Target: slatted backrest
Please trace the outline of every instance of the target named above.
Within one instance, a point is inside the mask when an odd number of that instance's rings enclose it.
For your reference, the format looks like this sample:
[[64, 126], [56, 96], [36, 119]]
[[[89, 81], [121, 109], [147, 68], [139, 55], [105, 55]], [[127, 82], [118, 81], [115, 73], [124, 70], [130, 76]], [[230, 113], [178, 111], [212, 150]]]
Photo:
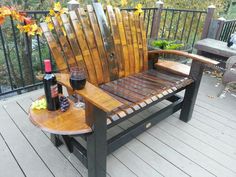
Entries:
[[88, 79], [92, 84], [97, 85], [126, 76], [146, 70], [148, 69], [147, 53], [146, 32], [144, 28], [143, 19], [142, 15], [136, 15], [132, 12], [121, 11], [117, 8], [112, 8], [111, 6], [107, 6], [106, 10], [104, 11], [100, 3], [95, 3], [92, 5], [88, 5], [86, 9], [80, 8], [75, 11], [71, 11], [67, 14], [63, 14], [59, 17], [53, 17], [52, 20], [55, 31], [50, 31], [46, 23], [42, 23], [41, 26], [59, 70], [67, 73], [71, 67], [77, 66], [85, 68]]

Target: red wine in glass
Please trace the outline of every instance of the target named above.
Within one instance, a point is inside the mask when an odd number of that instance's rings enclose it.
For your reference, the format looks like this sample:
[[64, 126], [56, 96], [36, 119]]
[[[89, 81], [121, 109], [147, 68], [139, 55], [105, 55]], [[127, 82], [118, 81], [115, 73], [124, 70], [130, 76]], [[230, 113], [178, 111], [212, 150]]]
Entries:
[[[72, 68], [70, 74], [70, 83], [71, 87], [75, 90], [79, 90], [84, 88], [86, 83], [86, 74], [84, 70], [85, 69]], [[80, 108], [85, 108], [85, 104], [83, 102], [79, 101], [78, 96], [75, 92], [76, 101], [74, 105], [75, 107]]]
[[81, 69], [73, 68], [72, 70], [71, 68], [70, 83], [71, 87], [75, 90], [79, 90], [84, 88], [86, 83], [86, 75], [83, 69]]

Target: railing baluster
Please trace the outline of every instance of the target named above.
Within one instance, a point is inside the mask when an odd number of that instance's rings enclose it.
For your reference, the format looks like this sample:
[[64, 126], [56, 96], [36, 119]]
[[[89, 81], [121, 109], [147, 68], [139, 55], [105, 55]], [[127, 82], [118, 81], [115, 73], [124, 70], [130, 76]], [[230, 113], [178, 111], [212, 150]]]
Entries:
[[179, 13], [177, 21], [176, 28], [174, 36], [174, 41], [176, 38], [176, 37], [178, 30], [179, 24], [181, 13], [181, 11], [179, 11]]
[[168, 39], [168, 41], [171, 33], [172, 24], [174, 16], [174, 10], [172, 10], [171, 21], [169, 27]]
[[188, 43], [190, 35], [192, 28], [193, 21], [195, 16], [195, 13], [193, 12], [191, 20], [188, 34], [187, 39], [187, 43]]
[[21, 64], [20, 59], [18, 46], [17, 42], [15, 29], [13, 19], [11, 15], [10, 17], [11, 25], [13, 33], [14, 44], [15, 46], [17, 60], [20, 73], [20, 76], [23, 88], [25, 85], [23, 75]]
[[194, 45], [196, 38], [199, 27], [200, 21], [202, 14], [201, 12], [199, 15], [197, 24], [194, 36], [192, 43], [192, 47]]
[[163, 38], [164, 37], [165, 27], [167, 15], [167, 10], [165, 10], [165, 14], [164, 23], [163, 25], [161, 38]]
[[[39, 36], [38, 34], [36, 37], [37, 40], [38, 50], [40, 62], [41, 71], [43, 74], [44, 70], [43, 69], [42, 56], [40, 43]], [[38, 14], [34, 13], [34, 18], [37, 19], [37, 15]]]
[[0, 36], [2, 43], [4, 55], [6, 66], [7, 64], [7, 70], [10, 84], [11, 88], [11, 90], [15, 89], [13, 88], [12, 77], [11, 76], [9, 64], [7, 58], [7, 53], [6, 49], [5, 42], [3, 35], [1, 25], [0, 28]]
[[148, 36], [149, 27], [150, 19], [150, 12], [151, 10], [149, 8], [148, 17], [147, 27], [146, 30], [147, 28], [146, 32], [146, 36]]
[[182, 41], [185, 30], [186, 21], [187, 21], [188, 12], [186, 12], [185, 18], [183, 26], [181, 35], [181, 39], [180, 40]]

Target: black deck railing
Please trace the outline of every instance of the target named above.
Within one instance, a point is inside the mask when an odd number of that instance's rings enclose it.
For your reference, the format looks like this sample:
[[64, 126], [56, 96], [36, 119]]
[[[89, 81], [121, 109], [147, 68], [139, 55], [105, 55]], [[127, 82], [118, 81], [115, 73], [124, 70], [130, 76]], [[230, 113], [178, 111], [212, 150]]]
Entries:
[[220, 40], [225, 42], [229, 39], [230, 35], [236, 31], [236, 20], [226, 20], [223, 25], [222, 31], [221, 31], [219, 39]]
[[[36, 89], [43, 84], [35, 78], [38, 72], [43, 72], [43, 59], [48, 58], [54, 63], [51, 54], [44, 37], [36, 36], [31, 38], [26, 35], [19, 32], [12, 18], [9, 18], [2, 27], [0, 25], [0, 99], [5, 96], [20, 94], [31, 90]], [[154, 37], [175, 40], [179, 40], [192, 45], [200, 38], [202, 32], [206, 14], [206, 11], [175, 9], [163, 9], [160, 18], [160, 25], [158, 33]], [[155, 15], [159, 8], [143, 8], [146, 28], [148, 39], [151, 35], [151, 31], [154, 24]], [[48, 11], [27, 11], [26, 13], [38, 21], [44, 16], [48, 14]], [[122, 9], [125, 10], [131, 11], [135, 9]], [[53, 69], [56, 71], [55, 64]]]

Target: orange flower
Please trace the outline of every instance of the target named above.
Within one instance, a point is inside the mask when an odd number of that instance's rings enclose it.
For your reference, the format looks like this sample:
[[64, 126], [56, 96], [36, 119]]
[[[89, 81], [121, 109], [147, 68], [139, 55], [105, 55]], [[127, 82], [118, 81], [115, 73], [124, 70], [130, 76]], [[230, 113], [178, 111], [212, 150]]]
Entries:
[[4, 23], [5, 19], [5, 17], [4, 16], [0, 14], [0, 26]]
[[31, 24], [32, 22], [31, 17], [26, 17], [25, 16], [24, 21], [26, 24]]

